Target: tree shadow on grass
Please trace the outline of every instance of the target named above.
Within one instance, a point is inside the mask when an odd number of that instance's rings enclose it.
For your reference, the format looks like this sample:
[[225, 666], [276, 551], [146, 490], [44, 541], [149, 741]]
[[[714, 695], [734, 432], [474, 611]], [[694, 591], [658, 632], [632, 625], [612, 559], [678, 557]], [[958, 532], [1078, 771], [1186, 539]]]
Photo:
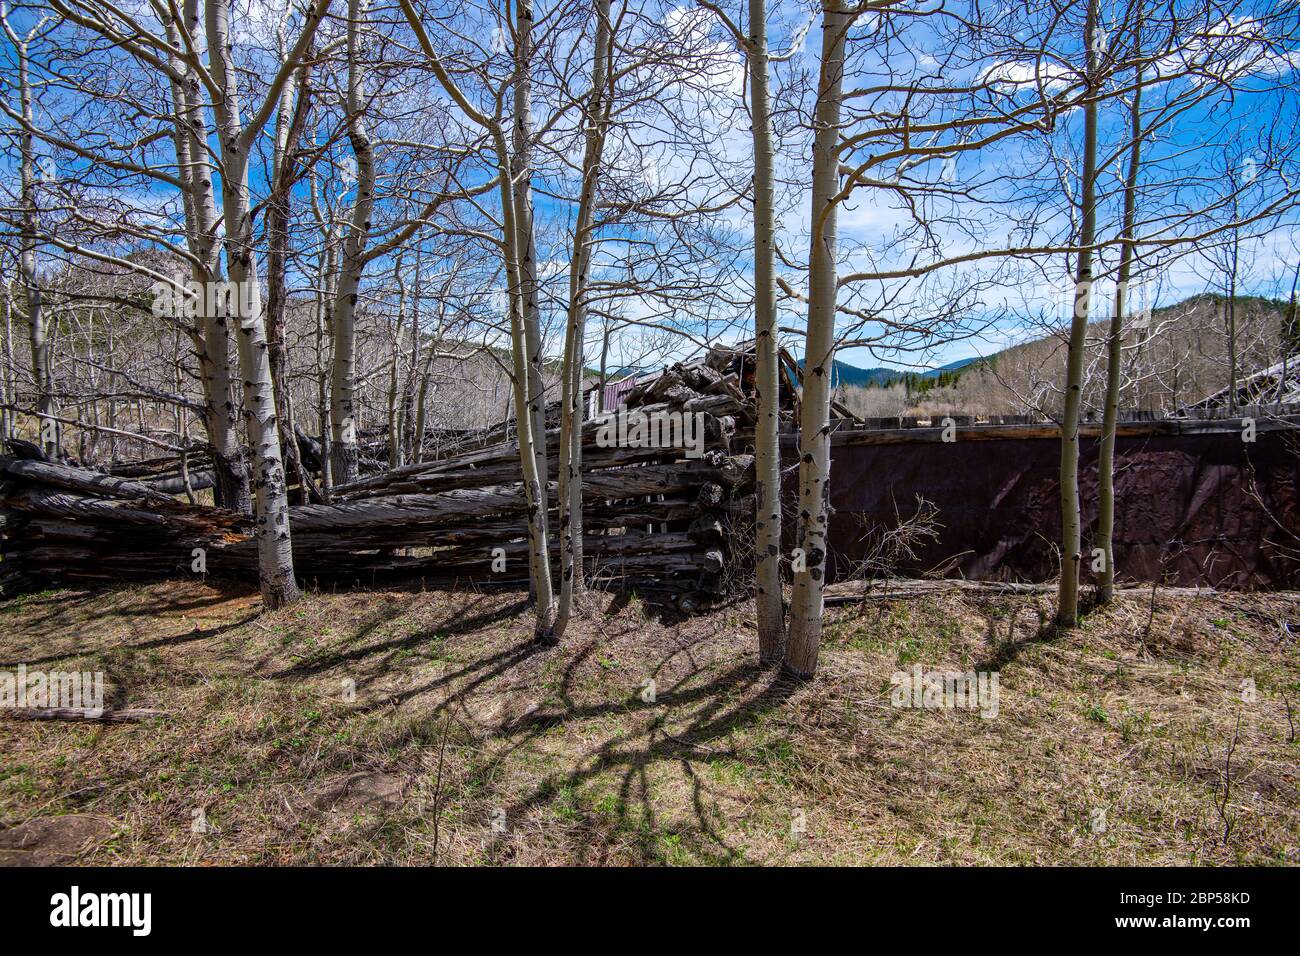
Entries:
[[[106, 617], [133, 618], [191, 611], [199, 611], [224, 604], [235, 598], [255, 595], [256, 591], [243, 584], [213, 581], [206, 582], [210, 592], [184, 596], [179, 588], [169, 588], [164, 592], [154, 589], [142, 591], [139, 601], [122, 601], [123, 590], [119, 584], [83, 589], [61, 590], [51, 594], [37, 594], [22, 595], [0, 604], [0, 612], [11, 610], [22, 612], [22, 629], [30, 631], [42, 626], [65, 622], [63, 626], [84, 625], [85, 619], [96, 620]], [[33, 608], [42, 609], [37, 613], [30, 613]]]
[[[696, 837], [690, 848], [695, 854], [715, 862], [743, 861], [743, 850], [730, 844], [715, 824], [709, 803], [710, 788], [696, 766], [726, 759], [744, 762], [749, 756], [736, 750], [729, 739], [735, 730], [780, 707], [803, 685], [749, 662], [732, 667], [704, 683], [686, 686], [701, 670], [694, 668], [650, 704], [636, 698], [576, 706], [566, 700], [561, 709], [535, 712], [488, 735], [486, 742], [506, 743], [476, 773], [487, 778], [504, 771], [511, 757], [557, 729], [639, 709], [654, 711], [654, 717], [628, 733], [629, 722], [619, 722], [618, 729], [605, 740], [572, 757], [570, 770], [546, 777], [530, 791], [503, 808], [508, 821], [522, 820], [529, 811], [553, 806], [562, 793], [570, 793], [612, 771], [619, 776], [613, 818], [601, 822], [624, 843], [631, 834], [639, 863], [659, 862], [662, 847], [650, 773], [658, 762], [677, 763], [689, 788], [693, 820], [690, 827], [674, 826], [673, 836]], [[488, 860], [505, 863], [513, 852], [508, 836], [502, 833], [487, 848]], [[605, 847], [598, 839], [585, 839], [571, 849], [580, 857], [573, 862], [600, 862], [592, 858]], [[450, 707], [460, 695], [458, 691], [436, 709]], [[686, 727], [668, 728], [685, 715]]]
[[[997, 622], [992, 615], [987, 615], [989, 654], [975, 666], [977, 671], [994, 672], [999, 671], [1018, 660], [1021, 654], [1028, 648], [1054, 641], [1067, 632], [1056, 623], [1049, 610], [1040, 605], [1034, 608], [1037, 615], [1037, 627], [1025, 636], [1017, 637], [1016, 630], [1021, 616], [1019, 606], [1015, 607], [1005, 637], [998, 637]], [[1089, 590], [1080, 594], [1078, 612], [1080, 621], [1099, 606], [1094, 591]]]
[[[103, 647], [79, 647], [66, 653], [56, 653], [39, 658], [22, 660], [27, 667], [66, 659], [93, 656], [99, 654], [146, 650], [167, 646], [172, 646], [211, 639], [242, 627], [254, 621], [259, 615], [251, 614], [241, 619], [210, 628], [196, 628], [190, 631], [153, 638], [133, 643], [112, 643]], [[16, 668], [18, 663], [0, 663], [0, 670]]]
[[[528, 608], [529, 602], [525, 599], [498, 606], [478, 614], [469, 614], [471, 610], [484, 604], [489, 598], [485, 595], [479, 595], [472, 601], [459, 608], [435, 627], [390, 640], [314, 657], [266, 675], [272, 679], [295, 678], [315, 675], [343, 665], [354, 664], [384, 653], [412, 649], [442, 637], [467, 633], [517, 616]], [[392, 619], [394, 607], [390, 604], [380, 608], [347, 639], [347, 643], [354, 644], [368, 636], [379, 626]]]
[[524, 661], [549, 650], [544, 646], [530, 639], [526, 641], [477, 660], [459, 669], [440, 676], [417, 687], [390, 694], [364, 705], [350, 709], [350, 714], [364, 714], [397, 707], [411, 699], [452, 685], [463, 678], [472, 678], [430, 711], [430, 715], [438, 715], [452, 702], [463, 702], [471, 692], [481, 687]]

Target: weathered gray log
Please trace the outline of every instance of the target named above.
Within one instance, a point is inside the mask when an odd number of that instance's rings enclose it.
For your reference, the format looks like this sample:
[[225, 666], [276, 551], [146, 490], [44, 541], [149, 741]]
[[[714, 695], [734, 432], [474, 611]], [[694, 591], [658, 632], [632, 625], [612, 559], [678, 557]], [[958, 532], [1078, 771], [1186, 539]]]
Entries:
[[[114, 461], [105, 466], [104, 471], [113, 476], [122, 478], [147, 479], [171, 476], [180, 472], [180, 460], [178, 455], [170, 455], [158, 458], [128, 462]], [[188, 463], [190, 468], [197, 470], [206, 469], [212, 466], [211, 454], [208, 450], [200, 448], [188, 452]]]
[[49, 708], [0, 708], [0, 713], [13, 719], [30, 721], [49, 720], [79, 720], [112, 723], [136, 722], [166, 716], [167, 712], [162, 710], [142, 708], [107, 709]]
[[872, 600], [888, 600], [958, 592], [993, 595], [1000, 594], [1013, 594], [1017, 595], [1051, 593], [1055, 591], [1057, 585], [1009, 582], [985, 582], [960, 579], [871, 579], [865, 580], [837, 582], [826, 586], [824, 596], [826, 604], [841, 604]]
[[291, 527], [294, 533], [325, 529], [335, 530], [418, 523], [433, 524], [443, 521], [522, 512], [528, 506], [521, 485], [476, 489], [459, 489], [436, 494], [398, 495], [342, 502], [329, 505], [305, 505], [292, 508], [290, 514]]
[[[493, 465], [517, 463], [518, 454], [517, 443], [505, 442], [435, 461], [407, 466], [335, 487], [336, 497], [352, 497], [363, 491], [373, 491], [418, 475], [424, 476], [461, 474], [470, 469], [483, 469]], [[602, 448], [595, 443], [601, 430], [615, 420], [616, 412], [608, 412], [585, 423], [583, 428], [584, 466], [593, 469], [602, 467], [602, 457], [617, 465], [619, 455], [641, 451], [668, 455], [674, 450]], [[736, 401], [728, 395], [704, 395], [679, 406], [660, 404], [643, 407], [637, 410], [646, 415], [677, 411], [686, 413], [702, 412], [711, 415], [735, 414]], [[558, 453], [559, 429], [552, 429], [547, 432], [548, 453]]]
[[36, 483], [113, 498], [159, 500], [168, 499], [167, 495], [141, 482], [119, 478], [93, 471], [45, 462], [15, 459], [6, 456], [0, 458], [0, 471], [12, 477]]
[[[186, 489], [184, 476], [176, 476], [149, 480], [147, 484], [152, 491], [165, 495], [172, 495], [184, 493]], [[190, 490], [197, 491], [208, 489], [215, 486], [215, 475], [210, 469], [191, 473], [189, 482]]]
[[720, 457], [717, 464], [719, 475], [719, 480], [728, 487], [734, 488], [753, 479], [754, 469], [754, 455], [745, 455], [726, 457]]
[[163, 528], [169, 527], [192, 534], [214, 534], [239, 529], [245, 524], [241, 517], [219, 509], [182, 505], [169, 498], [165, 502], [98, 498], [37, 487], [30, 487], [7, 496], [2, 500], [5, 506], [30, 514], [59, 515], [80, 520], [110, 524], [125, 523]]
[[47, 461], [51, 460], [42, 448], [34, 443], [14, 436], [4, 440], [3, 445], [7, 447], [13, 457], [24, 460]]
[[[479, 548], [472, 554], [449, 555], [439, 552], [429, 556], [378, 554], [350, 555], [346, 561], [326, 561], [324, 555], [317, 555], [298, 572], [305, 577], [356, 578], [383, 572], [447, 581], [455, 579], [502, 583], [528, 580], [527, 541], [499, 544], [504, 549], [505, 570], [498, 572], [493, 569], [494, 556], [489, 548]], [[708, 566], [704, 552], [693, 546], [679, 550], [636, 553], [584, 554], [587, 569], [615, 574], [635, 574], [660, 579], [670, 577], [690, 578], [706, 570]]]
[[[299, 561], [310, 560], [310, 552], [318, 550], [351, 551], [383, 547], [401, 548], [457, 545], [483, 541], [506, 541], [527, 534], [526, 516], [520, 513], [512, 516], [451, 515], [436, 524], [378, 525], [351, 529], [345, 535], [332, 528], [305, 530], [295, 526], [294, 546]], [[622, 528], [636, 528], [658, 523], [690, 521], [699, 515], [699, 507], [691, 496], [677, 496], [661, 501], [649, 502], [639, 499], [610, 502], [590, 501], [584, 509], [584, 527], [592, 531]]]
[[[61, 465], [7, 458], [0, 469], [0, 541], [5, 549], [0, 568], [0, 590], [7, 594], [40, 581], [114, 582], [156, 576], [197, 574], [191, 566], [192, 549], [202, 546], [210, 574], [247, 577], [256, 572], [256, 553], [248, 520], [231, 512], [180, 502], [144, 482]], [[291, 509], [297, 567], [304, 578], [358, 579], [386, 572], [419, 574], [431, 580], [501, 581], [526, 578], [526, 499], [518, 482], [517, 459], [508, 446], [496, 445], [447, 461], [423, 465], [405, 477], [387, 475], [355, 497], [330, 505], [305, 505]], [[596, 422], [588, 426], [594, 466], [583, 475], [585, 527], [591, 532], [623, 530], [624, 534], [589, 534], [584, 540], [590, 569], [597, 577], [680, 594], [690, 592], [699, 581], [716, 581], [727, 560], [725, 513], [751, 514], [754, 500], [741, 494], [752, 473], [752, 459], [711, 449], [699, 460], [681, 460], [682, 450], [595, 446]], [[519, 566], [504, 577], [492, 573], [493, 547], [503, 548], [508, 562]], [[712, 510], [694, 534], [683, 529], [701, 517], [701, 502]], [[165, 463], [159, 461], [141, 473], [158, 477]], [[417, 494], [389, 493], [407, 485], [421, 489]], [[726, 423], [717, 424], [715, 435], [728, 431]], [[717, 396], [704, 396], [718, 408]]]
[[[474, 488], [513, 483], [521, 480], [519, 462], [516, 458], [490, 462], [451, 472], [439, 471], [413, 475], [340, 496], [342, 500], [358, 500], [395, 494], [428, 494], [464, 488]], [[584, 457], [584, 472], [642, 464], [671, 462], [682, 456], [678, 449], [641, 448], [600, 449], [590, 457]], [[548, 481], [556, 481], [558, 477], [558, 458], [551, 458], [548, 474]]]

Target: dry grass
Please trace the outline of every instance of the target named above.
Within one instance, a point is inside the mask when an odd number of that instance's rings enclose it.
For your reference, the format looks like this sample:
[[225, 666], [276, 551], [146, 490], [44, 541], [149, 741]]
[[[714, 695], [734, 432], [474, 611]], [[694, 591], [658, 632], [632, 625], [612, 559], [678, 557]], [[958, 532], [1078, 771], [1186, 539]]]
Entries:
[[[112, 821], [111, 837], [79, 857], [85, 863], [276, 864], [477, 863], [1209, 864], [1297, 862], [1300, 846], [1297, 755], [1286, 699], [1300, 704], [1300, 596], [1288, 595], [1156, 599], [1131, 591], [1069, 636], [1050, 633], [1047, 602], [1031, 598], [939, 597], [832, 611], [819, 680], [790, 684], [755, 667], [752, 610], [742, 605], [678, 623], [662, 621], [637, 601], [603, 596], [557, 651], [533, 649], [522, 594], [402, 591], [315, 594], [291, 609], [263, 615], [249, 593], [175, 583], [91, 593], [47, 592], [0, 605], [0, 668], [103, 669], [113, 704], [166, 708], [164, 721], [109, 726], [0, 721], [0, 827], [59, 814], [94, 814]], [[913, 664], [1000, 672], [1000, 713], [990, 721], [973, 712], [893, 709], [888, 694], [891, 673]], [[1221, 814], [1225, 758], [1234, 738], [1230, 796]], [[1104, 832], [1088, 825], [1097, 808], [1107, 813]], [[1241, 699], [1246, 677], [1256, 682], [1253, 703]], [[641, 700], [647, 679], [655, 681], [655, 703]], [[208, 832], [191, 832], [199, 808]]]

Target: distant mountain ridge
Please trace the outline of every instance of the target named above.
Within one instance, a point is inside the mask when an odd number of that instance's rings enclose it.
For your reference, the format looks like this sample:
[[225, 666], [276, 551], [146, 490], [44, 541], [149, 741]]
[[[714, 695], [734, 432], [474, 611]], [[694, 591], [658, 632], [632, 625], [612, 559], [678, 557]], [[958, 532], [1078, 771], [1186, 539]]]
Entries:
[[[913, 371], [893, 369], [881, 367], [860, 368], [838, 360], [833, 361], [833, 386], [884, 387], [903, 380], [909, 374], [922, 378], [937, 378], [944, 372], [955, 371], [982, 360], [977, 356], [958, 360], [937, 368]], [[797, 363], [802, 370], [803, 362], [800, 358]]]

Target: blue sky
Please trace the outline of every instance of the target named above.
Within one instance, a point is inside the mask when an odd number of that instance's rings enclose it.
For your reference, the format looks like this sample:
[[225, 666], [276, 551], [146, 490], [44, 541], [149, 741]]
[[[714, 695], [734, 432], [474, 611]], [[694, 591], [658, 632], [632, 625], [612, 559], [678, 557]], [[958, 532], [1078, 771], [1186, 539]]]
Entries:
[[[1166, 212], [1197, 205], [1216, 187], [1216, 164], [1226, 146], [1234, 170], [1250, 156], [1258, 156], [1257, 199], [1276, 191], [1294, 172], [1295, 98], [1264, 87], [1293, 79], [1294, 57], [1282, 43], [1282, 53], [1233, 97], [1216, 96], [1184, 113], [1148, 141], [1142, 200], [1143, 214], [1158, 221]], [[929, 257], [998, 246], [1014, 231], [1018, 244], [1058, 241], [1072, 230], [1063, 190], [1045, 200], [1030, 193], [1045, 172], [1076, 167], [1081, 113], [1076, 110], [1060, 119], [1051, 137], [1016, 139], [956, 159], [949, 169], [937, 158], [906, 173], [915, 184], [936, 184], [949, 175], [959, 184], [978, 184], [976, 197], [935, 201], [936, 223]], [[974, 267], [946, 271], [920, 283], [869, 282], [844, 294], [846, 302], [875, 306], [882, 297], [898, 296], [890, 308], [902, 316], [922, 315], [946, 297], [966, 295], [966, 320], [990, 327], [974, 338], [938, 343], [927, 352], [908, 355], [860, 348], [844, 350], [838, 358], [857, 366], [934, 366], [993, 351], [1036, 332], [1035, 316], [1066, 317], [1072, 289], [1065, 255], [1021, 269]], [[818, 26], [802, 34], [813, 13], [810, 4], [773, 2], [771, 44], [778, 52], [802, 36], [791, 61], [773, 68], [780, 127], [788, 133], [783, 142], [780, 246], [795, 261], [806, 257], [808, 196], [799, 186], [808, 164], [807, 136], [793, 107], [808, 108], [808, 75], [815, 76], [821, 40]], [[956, 84], [993, 67], [1031, 68], [1035, 61], [985, 51], [939, 66], [948, 39], [940, 20], [907, 19], [905, 32], [875, 51], [879, 24], [863, 23], [855, 32], [848, 87], [880, 83], [888, 66], [900, 71], [899, 80], [928, 69], [939, 83]], [[744, 61], [714, 32], [714, 71], [702, 91], [672, 104], [673, 109], [715, 132], [710, 149], [722, 172], [743, 181], [752, 159], [746, 117], [739, 111]], [[900, 264], [917, 253], [905, 234], [911, 222], [897, 194], [885, 186], [860, 190], [840, 214], [840, 234], [846, 269]], [[1247, 243], [1249, 269], [1240, 282], [1244, 292], [1285, 295], [1297, 244], [1289, 215]], [[1168, 304], [1206, 289], [1214, 279], [1203, 261], [1166, 256], [1142, 294], [1150, 305]], [[539, 194], [536, 201], [542, 235], [544, 268], [559, 294], [566, 288], [567, 238], [573, 205]], [[1042, 44], [1054, 54], [1036, 64], [1050, 80], [1080, 57], [1078, 33], [1065, 28]], [[650, 13], [683, 37], [708, 29], [708, 19], [692, 7], [668, 1]], [[734, 261], [719, 261], [721, 297], [745, 298], [750, 264], [742, 250]], [[1102, 174], [1101, 236], [1115, 236], [1118, 214], [1117, 163]], [[667, 151], [642, 169], [647, 180], [684, 178], [689, 165]], [[1124, 107], [1110, 102], [1102, 112], [1102, 143], [1112, 147], [1123, 141]], [[719, 218], [741, 246], [752, 228], [745, 204], [737, 204]], [[175, 199], [166, 188], [154, 186], [138, 193], [140, 206], [156, 208]], [[736, 325], [715, 334], [725, 342], [747, 335], [750, 318], [741, 308]], [[402, 96], [445, 104], [446, 98], [427, 75], [428, 85]], [[270, 42], [260, 20], [244, 18], [244, 40]], [[1268, 5], [1253, 1], [1231, 5], [1238, 25]], [[1186, 81], [1147, 94], [1149, 109], [1165, 97], [1186, 94]], [[673, 120], [662, 113], [643, 123], [636, 135], [653, 136]], [[1022, 41], [1031, 42], [1035, 18], [1007, 17], [1005, 27], [1024, 26]], [[786, 303], [781, 318], [783, 325], [800, 325], [799, 307]], [[1111, 295], [1103, 278], [1098, 291], [1098, 318]], [[1112, 26], [1119, 6], [1103, 2], [1103, 23]], [[606, 232], [634, 239], [650, 235], [621, 227]], [[934, 107], [954, 116], [968, 104], [953, 102]], [[798, 270], [779, 269], [797, 289], [803, 283]], [[64, 175], [78, 175], [77, 162], [62, 158]], [[391, 163], [403, 158], [398, 147], [382, 147]], [[379, 261], [369, 270], [372, 280], [390, 269]], [[473, 35], [490, 47], [490, 31], [484, 26]], [[254, 171], [254, 192], [265, 192], [261, 171]], [[637, 344], [631, 340], [621, 356], [636, 356]], [[799, 337], [786, 336], [786, 344], [799, 353]], [[402, 182], [396, 166], [387, 166], [395, 185]], [[7, 151], [4, 171], [12, 172], [14, 155]], [[743, 24], [739, 3], [728, 9]], [[848, 125], [848, 136], [870, 124]], [[266, 4], [255, 5], [265, 20]], [[1076, 189], [1077, 177], [1063, 179]]]

